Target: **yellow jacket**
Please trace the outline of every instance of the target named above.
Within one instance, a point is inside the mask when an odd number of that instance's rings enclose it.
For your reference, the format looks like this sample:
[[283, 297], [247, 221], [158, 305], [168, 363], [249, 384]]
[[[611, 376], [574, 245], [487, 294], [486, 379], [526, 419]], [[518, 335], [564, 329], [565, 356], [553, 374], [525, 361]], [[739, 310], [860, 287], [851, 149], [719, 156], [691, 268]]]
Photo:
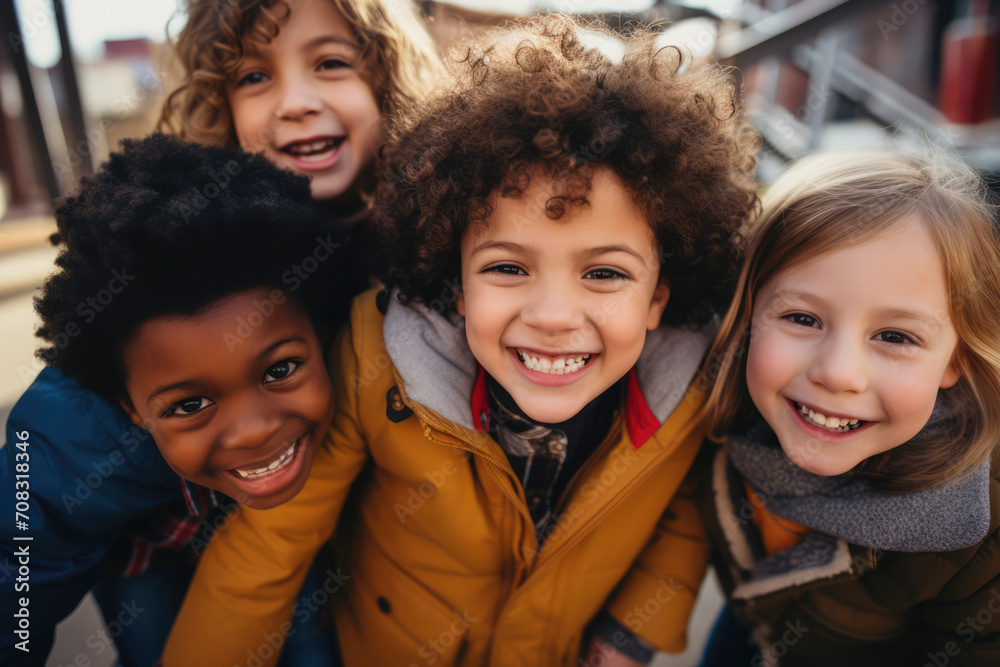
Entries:
[[291, 615], [309, 612], [295, 597], [318, 549], [333, 533], [352, 482], [369, 463], [345, 568], [329, 570], [313, 601], [329, 600], [346, 666], [456, 666], [577, 665], [586, 624], [604, 607], [621, 623], [662, 650], [676, 652], [684, 649], [686, 623], [705, 569], [708, 547], [695, 506], [680, 488], [706, 430], [693, 419], [704, 397], [692, 383], [709, 340], [707, 334], [662, 328], [650, 333], [629, 384], [625, 406], [609, 436], [571, 482], [557, 508], [560, 519], [540, 549], [522, 490], [500, 446], [487, 435], [470, 405], [478, 367], [465, 342], [463, 323], [416, 304], [403, 305], [371, 291], [355, 300], [349, 328], [335, 346], [332, 364], [337, 408], [331, 436], [317, 456], [307, 485], [293, 500], [273, 510], [243, 510], [206, 550], [164, 653], [165, 666], [273, 664]]

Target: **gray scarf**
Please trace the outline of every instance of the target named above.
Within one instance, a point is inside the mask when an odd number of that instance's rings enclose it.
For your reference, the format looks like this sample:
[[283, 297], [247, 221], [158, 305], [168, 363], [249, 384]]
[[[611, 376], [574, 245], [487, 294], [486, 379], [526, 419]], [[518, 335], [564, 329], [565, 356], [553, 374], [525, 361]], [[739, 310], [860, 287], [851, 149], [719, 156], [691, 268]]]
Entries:
[[730, 436], [725, 446], [729, 459], [758, 495], [769, 511], [780, 517], [858, 545], [892, 551], [913, 552], [945, 552], [972, 546], [985, 537], [990, 523], [989, 491], [990, 462], [986, 461], [974, 472], [960, 481], [947, 483], [917, 492], [899, 495], [888, 495], [876, 492], [862, 476], [850, 472], [830, 477], [815, 475], [799, 468], [784, 454], [773, 431], [763, 422], [743, 435]]

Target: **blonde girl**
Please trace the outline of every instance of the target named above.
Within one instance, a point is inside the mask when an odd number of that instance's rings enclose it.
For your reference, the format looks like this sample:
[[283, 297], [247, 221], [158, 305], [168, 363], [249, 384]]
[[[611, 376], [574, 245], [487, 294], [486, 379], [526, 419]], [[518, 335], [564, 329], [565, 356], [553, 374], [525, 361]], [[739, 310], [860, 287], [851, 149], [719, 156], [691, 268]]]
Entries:
[[[711, 497], [705, 507], [718, 573], [730, 603], [717, 625], [703, 664], [861, 665], [996, 664], [1000, 649], [1000, 483], [990, 467], [1000, 436], [1000, 249], [982, 182], [970, 169], [939, 154], [916, 158], [886, 153], [816, 155], [795, 165], [767, 191], [737, 292], [709, 358], [719, 377], [709, 399], [716, 435], [724, 441], [710, 465]], [[753, 642], [733, 641], [751, 634]]]

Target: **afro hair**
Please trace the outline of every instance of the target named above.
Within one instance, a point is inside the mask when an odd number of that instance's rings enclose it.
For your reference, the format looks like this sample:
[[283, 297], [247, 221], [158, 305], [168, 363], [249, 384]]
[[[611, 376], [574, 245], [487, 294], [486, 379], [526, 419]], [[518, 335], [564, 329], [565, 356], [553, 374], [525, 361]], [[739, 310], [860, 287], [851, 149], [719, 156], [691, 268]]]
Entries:
[[36, 334], [44, 341], [37, 356], [76, 379], [82, 386], [112, 399], [125, 393], [121, 347], [144, 321], [163, 315], [192, 315], [227, 295], [259, 287], [274, 287], [295, 300], [309, 313], [320, 334], [344, 315], [350, 294], [338, 294], [339, 276], [332, 274], [343, 264], [342, 233], [331, 223], [319, 223], [307, 178], [278, 168], [264, 158], [184, 141], [163, 133], [139, 140], [126, 140], [94, 176], [84, 179], [78, 194], [65, 200], [55, 213], [58, 229], [52, 240], [60, 249], [56, 272], [48, 278], [34, 304], [42, 322]]
[[661, 277], [672, 289], [663, 320], [672, 325], [696, 325], [725, 310], [731, 297], [743, 250], [742, 227], [758, 204], [753, 177], [758, 136], [738, 111], [731, 78], [717, 66], [685, 62], [679, 49], [661, 45], [653, 31], [638, 28], [624, 38], [599, 25], [582, 26], [566, 16], [557, 14], [520, 21], [469, 39], [453, 48], [448, 63], [457, 81], [393, 122], [393, 135], [382, 153], [384, 167], [375, 200], [375, 222], [388, 247], [378, 271], [380, 279], [410, 298], [430, 304], [440, 303], [460, 278], [459, 244], [467, 225], [489, 224], [492, 196], [521, 198], [533, 178], [551, 179], [560, 189], [544, 206], [549, 219], [559, 219], [567, 209], [586, 205], [593, 175], [599, 169], [611, 169], [624, 184], [655, 235], [661, 257]]

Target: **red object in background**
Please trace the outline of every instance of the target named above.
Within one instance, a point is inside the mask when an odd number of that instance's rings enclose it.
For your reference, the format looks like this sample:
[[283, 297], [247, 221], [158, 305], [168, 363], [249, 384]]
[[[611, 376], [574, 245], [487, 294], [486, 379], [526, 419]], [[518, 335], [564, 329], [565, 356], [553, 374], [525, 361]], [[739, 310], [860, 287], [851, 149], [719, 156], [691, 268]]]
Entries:
[[993, 19], [984, 16], [958, 19], [950, 24], [946, 30], [943, 42], [941, 81], [939, 91], [939, 108], [952, 123], [973, 124], [988, 120], [992, 116], [993, 92], [997, 54], [997, 22]]

